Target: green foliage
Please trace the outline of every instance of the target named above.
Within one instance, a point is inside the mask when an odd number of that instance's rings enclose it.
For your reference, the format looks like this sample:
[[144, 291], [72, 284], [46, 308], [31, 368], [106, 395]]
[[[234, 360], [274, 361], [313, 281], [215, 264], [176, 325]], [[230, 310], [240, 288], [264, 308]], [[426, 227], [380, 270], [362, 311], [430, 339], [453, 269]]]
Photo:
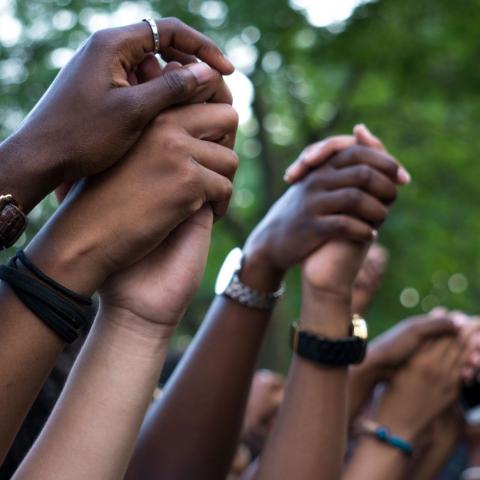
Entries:
[[[287, 0], [205, 2], [201, 0], [165, 0], [161, 2], [136, 2], [165, 16], [176, 16], [211, 36], [228, 49], [236, 42], [249, 47], [258, 57], [248, 74], [255, 87], [252, 119], [242, 127], [238, 144], [242, 164], [236, 181], [237, 193], [228, 218], [215, 227], [215, 236], [204, 284], [182, 327], [181, 341], [193, 333], [211, 298], [214, 278], [224, 256], [231, 247], [242, 243], [246, 235], [284, 188], [282, 172], [306, 144], [331, 134], [350, 131], [355, 123], [364, 122], [383, 139], [389, 148], [411, 171], [414, 181], [404, 191], [381, 235], [381, 241], [391, 250], [391, 263], [385, 282], [369, 316], [375, 333], [404, 317], [439, 304], [476, 313], [480, 281], [477, 275], [480, 261], [477, 245], [480, 229], [476, 206], [479, 196], [480, 165], [474, 154], [480, 150], [480, 136], [476, 131], [480, 115], [478, 44], [479, 0], [463, 0], [453, 4], [447, 0], [382, 0], [359, 7], [345, 24], [328, 29], [311, 27], [301, 12], [292, 9]], [[12, 46], [0, 45], [0, 136], [5, 137], [29, 110], [55, 76], [56, 70], [51, 64], [51, 51], [60, 48], [76, 48], [88, 34], [88, 19], [103, 12], [113, 12], [120, 6], [120, 2], [67, 0], [37, 1], [17, 0], [13, 5], [15, 15], [24, 27], [20, 41]], [[289, 321], [297, 314], [300, 294], [297, 275], [292, 274], [288, 296], [279, 309], [263, 360], [268, 366], [283, 368], [289, 359], [286, 341]], [[49, 198], [34, 213], [28, 240], [53, 211], [54, 205]], [[415, 288], [420, 302], [406, 309], [400, 302], [400, 294], [407, 287]], [[452, 275], [460, 272], [468, 281], [468, 288], [463, 290], [462, 277]], [[208, 15], [208, 7], [214, 6], [217, 15]], [[63, 11], [64, 22], [59, 22], [58, 11]]]

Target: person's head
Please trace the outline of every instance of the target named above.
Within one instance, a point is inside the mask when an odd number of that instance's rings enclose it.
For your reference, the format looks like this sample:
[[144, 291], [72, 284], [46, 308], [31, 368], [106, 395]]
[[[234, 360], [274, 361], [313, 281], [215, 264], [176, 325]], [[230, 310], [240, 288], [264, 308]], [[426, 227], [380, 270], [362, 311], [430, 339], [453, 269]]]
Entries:
[[364, 314], [373, 298], [374, 295], [380, 285], [388, 263], [388, 251], [378, 243], [373, 243], [367, 254], [362, 267], [358, 274], [353, 286], [352, 305], [352, 312], [360, 314]]
[[244, 426], [244, 441], [248, 446], [255, 456], [261, 451], [275, 420], [280, 405], [283, 400], [284, 392], [284, 379], [282, 375], [269, 370], [262, 369], [257, 371], [253, 378], [245, 415]]

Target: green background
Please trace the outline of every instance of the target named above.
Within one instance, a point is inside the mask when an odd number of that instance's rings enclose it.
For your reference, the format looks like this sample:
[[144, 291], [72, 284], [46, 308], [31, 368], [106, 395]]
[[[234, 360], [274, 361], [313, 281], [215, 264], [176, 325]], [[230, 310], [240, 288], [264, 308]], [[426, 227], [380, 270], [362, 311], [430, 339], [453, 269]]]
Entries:
[[[386, 279], [367, 318], [374, 334], [405, 317], [441, 305], [476, 312], [480, 283], [477, 274], [480, 258], [477, 254], [480, 229], [478, 210], [480, 167], [476, 154], [480, 151], [480, 136], [477, 131], [480, 118], [480, 43], [477, 36], [480, 23], [480, 0], [381, 0], [359, 6], [348, 20], [323, 28], [312, 26], [302, 10], [295, 9], [285, 0], [244, 0], [240, 1], [164, 0], [160, 2], [135, 2], [135, 8], [144, 7], [146, 12], [178, 17], [214, 38], [228, 52], [236, 47], [247, 51], [256, 59], [245, 71], [256, 89], [252, 107], [252, 118], [241, 127], [237, 149], [242, 162], [236, 180], [237, 191], [227, 218], [216, 226], [205, 281], [176, 338], [176, 346], [187, 345], [211, 300], [214, 278], [229, 248], [243, 243], [244, 238], [285, 187], [282, 178], [284, 170], [305, 145], [331, 134], [349, 132], [356, 122], [365, 122], [412, 173], [413, 183], [404, 190], [379, 238], [392, 254]], [[58, 48], [75, 49], [87, 37], [94, 19], [132, 5], [125, 2], [0, 0], [0, 8], [16, 17], [23, 28], [18, 42], [0, 42], [0, 138], [5, 138], [29, 111], [58, 72], [52, 54]], [[299, 297], [298, 272], [293, 272], [288, 280], [289, 291], [276, 314], [262, 359], [263, 365], [284, 370], [290, 355], [286, 340], [289, 322], [298, 314]], [[32, 214], [28, 233], [19, 244], [27, 242], [56, 207], [54, 200], [48, 197]], [[399, 300], [405, 288], [414, 288], [406, 297], [408, 308]]]

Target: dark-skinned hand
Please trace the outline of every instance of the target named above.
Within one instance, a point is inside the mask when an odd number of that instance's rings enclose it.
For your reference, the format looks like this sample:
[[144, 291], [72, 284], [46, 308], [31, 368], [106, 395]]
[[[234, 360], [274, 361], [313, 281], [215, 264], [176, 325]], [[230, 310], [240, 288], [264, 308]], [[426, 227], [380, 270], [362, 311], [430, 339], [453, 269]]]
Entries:
[[388, 378], [396, 368], [400, 367], [414, 355], [425, 341], [443, 335], [456, 333], [458, 329], [451, 316], [446, 309], [440, 307], [434, 309], [427, 314], [415, 316], [402, 321], [376, 338], [370, 343], [368, 352], [369, 360], [381, 365], [384, 373], [384, 378]]
[[400, 436], [410, 441], [415, 441], [425, 428], [430, 427], [431, 423], [457, 400], [461, 383], [462, 356], [464, 344], [458, 335], [450, 335], [425, 342], [408, 363], [393, 376], [379, 403], [376, 420], [391, 429], [392, 434]]
[[310, 172], [308, 176], [291, 187], [275, 204], [247, 240], [244, 251], [246, 258], [250, 256], [257, 259], [257, 264], [261, 263], [272, 271], [280, 275], [303, 260], [333, 238], [343, 238], [355, 241], [367, 242], [373, 239], [375, 229], [383, 222], [389, 206], [396, 197], [396, 178], [398, 165], [394, 159], [384, 152], [358, 145], [346, 149], [335, 155], [327, 162]]
[[3, 166], [6, 175], [21, 167], [35, 175], [35, 187], [28, 188], [27, 178], [14, 183], [6, 193], [13, 193], [26, 212], [46, 194], [64, 181], [74, 180], [101, 172], [123, 157], [138, 139], [148, 124], [161, 112], [170, 106], [184, 102], [204, 102], [215, 96], [219, 90], [222, 97], [225, 91], [221, 74], [231, 74], [234, 68], [211, 40], [173, 17], [156, 21], [160, 32], [160, 53], [169, 58], [192, 61], [197, 58], [205, 62], [192, 64], [171, 70], [164, 75], [151, 74], [160, 68], [151, 53], [154, 47], [151, 29], [146, 22], [119, 28], [106, 29], [95, 33], [86, 41], [68, 64], [64, 67], [48, 90], [19, 128], [1, 147]]

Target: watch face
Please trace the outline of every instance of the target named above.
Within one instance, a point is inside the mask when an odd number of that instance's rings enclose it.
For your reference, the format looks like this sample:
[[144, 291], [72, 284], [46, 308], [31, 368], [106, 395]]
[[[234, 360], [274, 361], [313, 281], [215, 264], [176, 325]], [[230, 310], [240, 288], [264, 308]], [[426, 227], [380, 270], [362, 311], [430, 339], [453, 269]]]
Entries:
[[241, 266], [241, 262], [243, 254], [241, 248], [235, 248], [229, 253], [224, 262], [221, 268], [216, 281], [215, 288], [215, 295], [222, 295], [223, 293], [229, 285], [233, 276], [236, 272], [240, 270]]

